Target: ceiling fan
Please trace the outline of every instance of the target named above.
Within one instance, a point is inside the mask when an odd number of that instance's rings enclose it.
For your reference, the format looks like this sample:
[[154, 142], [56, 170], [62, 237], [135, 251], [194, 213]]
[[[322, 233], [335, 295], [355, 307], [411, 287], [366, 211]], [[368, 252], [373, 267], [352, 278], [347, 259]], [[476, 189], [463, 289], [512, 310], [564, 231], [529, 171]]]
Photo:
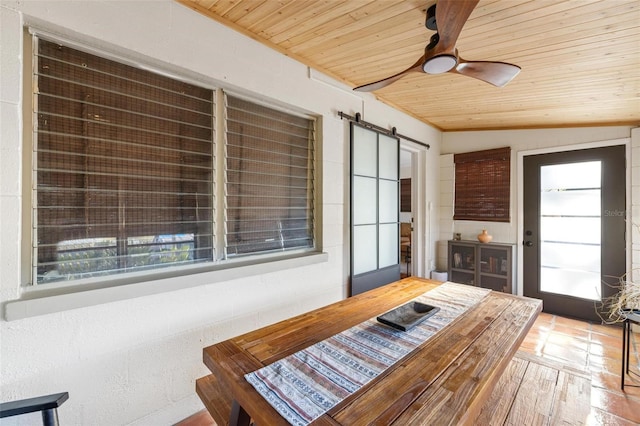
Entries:
[[520, 71], [519, 66], [503, 62], [485, 61], [467, 61], [460, 57], [455, 46], [463, 27], [479, 0], [438, 0], [438, 2], [427, 9], [427, 15], [425, 25], [428, 29], [437, 31], [431, 38], [430, 43], [426, 46], [424, 55], [414, 64], [405, 70], [384, 79], [357, 87], [353, 90], [364, 92], [378, 90], [391, 84], [408, 74], [414, 72], [423, 72], [429, 74], [440, 74], [449, 72], [475, 78], [486, 82], [498, 87], [503, 87], [513, 79]]

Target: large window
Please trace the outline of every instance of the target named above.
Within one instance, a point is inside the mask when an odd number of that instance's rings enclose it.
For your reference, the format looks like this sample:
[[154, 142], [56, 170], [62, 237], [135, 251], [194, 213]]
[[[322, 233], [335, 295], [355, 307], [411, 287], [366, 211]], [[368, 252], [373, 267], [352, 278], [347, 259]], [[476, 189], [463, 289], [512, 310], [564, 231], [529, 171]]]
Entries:
[[[39, 38], [34, 54], [33, 182], [32, 261], [32, 283], [36, 284], [117, 274], [198, 263], [220, 262], [237, 255], [258, 255], [275, 251], [314, 249], [314, 120], [225, 95], [221, 91], [202, 87], [45, 40]], [[225, 132], [214, 132], [215, 110], [224, 112]], [[217, 170], [222, 171], [224, 189], [215, 191], [214, 180]], [[216, 98], [223, 100], [224, 107], [216, 109]], [[224, 230], [222, 236], [215, 236], [215, 229]]]

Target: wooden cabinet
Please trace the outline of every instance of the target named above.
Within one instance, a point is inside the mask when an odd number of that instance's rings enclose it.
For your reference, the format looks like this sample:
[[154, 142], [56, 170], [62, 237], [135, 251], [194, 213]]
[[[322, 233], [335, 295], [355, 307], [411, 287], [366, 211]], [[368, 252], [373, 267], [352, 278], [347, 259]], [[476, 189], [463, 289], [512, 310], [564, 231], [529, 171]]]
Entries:
[[448, 279], [453, 282], [477, 286], [507, 293], [513, 293], [513, 274], [515, 263], [514, 244], [488, 243], [482, 243], [474, 241], [464, 241], [449, 240], [448, 245]]

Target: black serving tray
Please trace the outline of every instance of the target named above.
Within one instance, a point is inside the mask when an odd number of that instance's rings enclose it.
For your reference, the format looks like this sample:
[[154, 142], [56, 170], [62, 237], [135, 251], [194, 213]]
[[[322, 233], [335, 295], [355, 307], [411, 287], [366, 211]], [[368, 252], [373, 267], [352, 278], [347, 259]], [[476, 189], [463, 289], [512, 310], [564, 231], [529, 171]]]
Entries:
[[378, 321], [384, 324], [403, 331], [407, 331], [426, 319], [438, 312], [441, 308], [419, 302], [413, 301], [400, 306], [382, 315], [377, 317]]

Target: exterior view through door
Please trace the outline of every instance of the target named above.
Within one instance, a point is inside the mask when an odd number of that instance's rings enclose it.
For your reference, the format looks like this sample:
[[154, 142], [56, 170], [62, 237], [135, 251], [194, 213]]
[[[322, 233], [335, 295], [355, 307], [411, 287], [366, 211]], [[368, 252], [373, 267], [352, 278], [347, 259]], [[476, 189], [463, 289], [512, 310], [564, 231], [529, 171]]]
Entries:
[[625, 242], [626, 210], [625, 145], [528, 156], [524, 157], [524, 243], [523, 251], [524, 295], [542, 299], [545, 312], [595, 321], [602, 320], [597, 312], [602, 300], [614, 294], [620, 278], [625, 274], [626, 260]]

